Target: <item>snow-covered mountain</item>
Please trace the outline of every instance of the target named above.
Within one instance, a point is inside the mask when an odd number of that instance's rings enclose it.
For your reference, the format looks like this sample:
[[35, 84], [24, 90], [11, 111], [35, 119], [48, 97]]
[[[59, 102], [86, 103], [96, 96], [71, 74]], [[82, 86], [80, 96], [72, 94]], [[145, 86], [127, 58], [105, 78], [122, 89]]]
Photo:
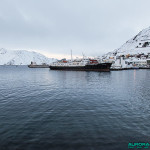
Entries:
[[135, 54], [139, 54], [143, 53], [145, 54], [150, 53], [150, 27], [148, 28], [147, 28], [138, 33], [138, 34], [131, 39], [129, 40], [118, 49], [114, 50], [114, 51], [107, 54], [107, 55], [111, 55], [112, 53], [116, 53], [118, 55]]
[[7, 50], [3, 48], [1, 49], [0, 50], [0, 65], [27, 65], [31, 63], [31, 61], [36, 62], [38, 64], [46, 63], [47, 64], [51, 64], [49, 63], [53, 62], [57, 60], [53, 58], [48, 58], [43, 55], [39, 53], [35, 52], [32, 51], [32, 52], [24, 50], [17, 50], [11, 51], [13, 50]]

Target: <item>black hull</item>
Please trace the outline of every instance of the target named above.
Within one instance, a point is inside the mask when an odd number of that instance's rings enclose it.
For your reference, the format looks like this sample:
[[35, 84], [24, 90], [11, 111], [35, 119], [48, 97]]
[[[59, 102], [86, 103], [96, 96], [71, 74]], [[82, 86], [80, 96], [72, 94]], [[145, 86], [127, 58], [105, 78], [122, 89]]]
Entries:
[[49, 65], [28, 65], [29, 68], [49, 68]]
[[78, 66], [80, 67], [76, 66], [70, 66], [72, 67], [68, 66], [50, 66], [50, 69], [53, 70], [57, 70], [72, 71], [92, 71], [105, 72], [109, 72], [110, 71], [111, 63], [103, 63], [94, 65]]

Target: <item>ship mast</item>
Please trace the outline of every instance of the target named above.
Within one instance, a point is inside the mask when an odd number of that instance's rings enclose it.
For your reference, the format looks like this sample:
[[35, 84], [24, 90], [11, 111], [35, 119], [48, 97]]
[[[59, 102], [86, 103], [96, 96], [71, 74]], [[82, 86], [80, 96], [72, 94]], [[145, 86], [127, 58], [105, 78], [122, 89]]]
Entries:
[[84, 53], [82, 51], [83, 58], [84, 60]]
[[71, 63], [72, 61], [72, 48], [71, 50]]

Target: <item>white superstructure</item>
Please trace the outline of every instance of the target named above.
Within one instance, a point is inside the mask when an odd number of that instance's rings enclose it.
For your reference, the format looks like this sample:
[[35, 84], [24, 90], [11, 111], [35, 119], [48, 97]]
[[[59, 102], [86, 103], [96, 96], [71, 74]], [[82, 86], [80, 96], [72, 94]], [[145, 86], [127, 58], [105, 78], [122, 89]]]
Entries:
[[98, 64], [99, 62], [99, 60], [97, 59], [84, 58], [82, 59], [76, 58], [78, 59], [70, 60], [62, 59], [62, 60], [55, 62], [52, 63], [51, 66], [71, 66], [69, 67], [74, 66], [80, 66], [78, 67], [83, 66], [84, 66], [88, 64]]

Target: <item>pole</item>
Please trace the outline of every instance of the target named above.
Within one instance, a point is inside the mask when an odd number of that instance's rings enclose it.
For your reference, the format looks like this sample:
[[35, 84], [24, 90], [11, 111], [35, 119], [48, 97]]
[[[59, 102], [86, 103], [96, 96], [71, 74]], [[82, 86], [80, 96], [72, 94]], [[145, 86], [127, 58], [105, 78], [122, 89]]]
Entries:
[[71, 63], [72, 61], [72, 49], [71, 51]]

